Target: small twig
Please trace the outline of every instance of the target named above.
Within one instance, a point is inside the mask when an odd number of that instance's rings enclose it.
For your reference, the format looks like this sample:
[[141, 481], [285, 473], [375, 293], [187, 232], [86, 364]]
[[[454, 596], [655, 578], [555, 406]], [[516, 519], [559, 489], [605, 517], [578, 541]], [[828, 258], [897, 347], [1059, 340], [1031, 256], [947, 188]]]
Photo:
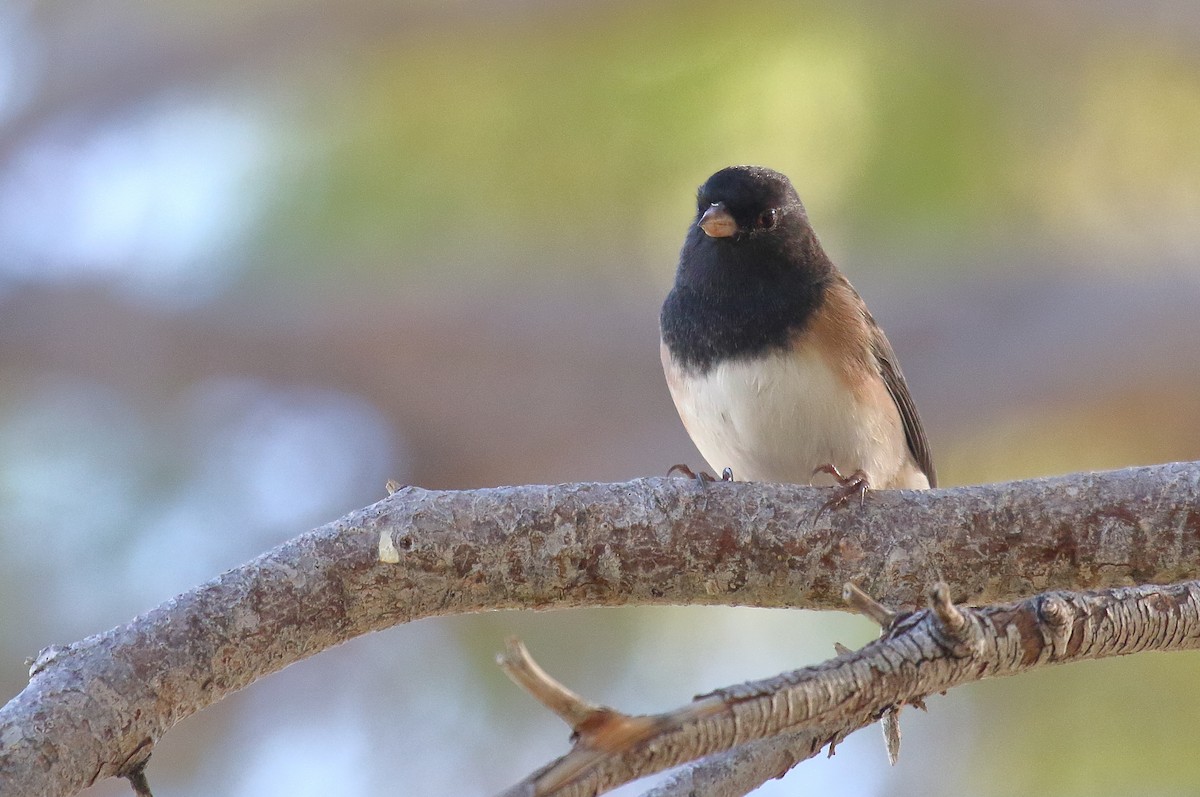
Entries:
[[933, 636], [952, 655], [960, 657], [972, 656], [981, 652], [986, 641], [983, 631], [972, 619], [973, 615], [970, 611], [962, 611], [951, 602], [949, 586], [942, 582], [937, 582], [927, 593], [930, 610], [936, 622]]
[[724, 708], [723, 701], [716, 697], [698, 698], [690, 705], [664, 715], [629, 715], [586, 701], [548, 675], [532, 658], [523, 644], [515, 638], [508, 640], [505, 652], [497, 656], [497, 662], [511, 679], [572, 727], [574, 746], [570, 753], [537, 773], [535, 784], [521, 784], [509, 794], [550, 794], [582, 777], [599, 762], [610, 759], [623, 751], [636, 748], [659, 732], [664, 724], [687, 724], [701, 721]]
[[963, 637], [967, 628], [967, 620], [964, 614], [951, 602], [949, 586], [943, 582], [938, 582], [930, 590], [928, 594], [928, 603], [938, 621], [945, 632], [957, 638]]
[[885, 710], [880, 722], [889, 764], [893, 766], [898, 762], [901, 744], [901, 731], [899, 721], [900, 708], [895, 706]]
[[885, 631], [891, 628], [897, 618], [897, 613], [889, 609], [874, 599], [854, 584], [847, 582], [843, 587], [843, 599], [852, 609], [874, 621]]
[[585, 700], [550, 676], [533, 660], [524, 644], [517, 638], [508, 638], [505, 652], [497, 655], [497, 663], [512, 680], [577, 732], [600, 714], [612, 714], [612, 710]]

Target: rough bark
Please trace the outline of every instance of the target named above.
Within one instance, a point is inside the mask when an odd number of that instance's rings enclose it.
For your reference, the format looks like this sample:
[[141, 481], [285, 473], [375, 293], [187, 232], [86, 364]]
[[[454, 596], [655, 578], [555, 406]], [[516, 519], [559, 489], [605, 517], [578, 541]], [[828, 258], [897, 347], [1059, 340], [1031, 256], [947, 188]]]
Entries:
[[[575, 741], [572, 751], [506, 792], [504, 797], [591, 797], [646, 775], [752, 742], [788, 733], [791, 744], [772, 761], [781, 769], [757, 772], [769, 777], [790, 768], [789, 755], [800, 761], [904, 704], [922, 705], [926, 696], [984, 678], [1014, 675], [1044, 666], [1148, 651], [1176, 651], [1200, 648], [1200, 581], [1170, 586], [1123, 588], [1090, 593], [1050, 592], [1016, 603], [966, 610], [952, 605], [946, 585], [940, 583], [930, 594], [930, 609], [897, 616], [881, 639], [818, 665], [702, 695], [683, 708], [655, 716], [630, 716], [596, 706], [587, 711], [557, 711], [572, 718]], [[747, 756], [723, 761], [731, 766], [746, 762]]]
[[782, 777], [800, 762], [812, 757], [823, 748], [833, 732], [830, 728], [793, 732], [747, 744], [727, 752], [706, 757], [688, 766], [681, 767], [661, 784], [648, 790], [642, 797], [743, 797], [770, 779]]
[[0, 793], [62, 795], [137, 766], [172, 724], [262, 676], [358, 635], [423, 617], [500, 608], [560, 608], [585, 605], [718, 604], [820, 608], [841, 607], [841, 584], [853, 581], [888, 604], [911, 607], [935, 579], [950, 583], [954, 599], [992, 603], [1047, 589], [1174, 581], [1200, 576], [1200, 463], [1188, 463], [949, 490], [870, 493], [863, 507], [852, 506], [812, 519], [828, 492], [800, 486], [734, 483], [701, 487], [687, 480], [649, 479], [626, 483], [512, 487], [456, 492], [434, 492], [410, 488], [283, 545], [108, 632], [42, 654], [24, 691], [0, 710]]

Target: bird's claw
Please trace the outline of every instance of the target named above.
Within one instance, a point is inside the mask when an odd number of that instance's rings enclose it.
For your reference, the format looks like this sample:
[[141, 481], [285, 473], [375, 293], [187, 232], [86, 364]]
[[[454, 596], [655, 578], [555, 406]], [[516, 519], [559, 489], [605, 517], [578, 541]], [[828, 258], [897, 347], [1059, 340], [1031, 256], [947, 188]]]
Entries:
[[695, 479], [703, 488], [707, 483], [717, 481], [726, 482], [730, 482], [734, 480], [731, 468], [727, 467], [723, 470], [719, 480], [711, 474], [705, 471], [695, 472], [690, 467], [683, 463], [679, 463], [672, 466], [667, 472], [667, 477], [677, 472], [689, 479]]
[[865, 495], [869, 488], [869, 479], [866, 473], [860, 469], [856, 470], [848, 476], [843, 476], [839, 470], [832, 464], [824, 464], [814, 469], [813, 474], [824, 473], [831, 475], [839, 484], [834, 489], [834, 495], [820, 507], [814, 519], [814, 524], [826, 510], [844, 505], [856, 493], [860, 499], [860, 506], [865, 503]]

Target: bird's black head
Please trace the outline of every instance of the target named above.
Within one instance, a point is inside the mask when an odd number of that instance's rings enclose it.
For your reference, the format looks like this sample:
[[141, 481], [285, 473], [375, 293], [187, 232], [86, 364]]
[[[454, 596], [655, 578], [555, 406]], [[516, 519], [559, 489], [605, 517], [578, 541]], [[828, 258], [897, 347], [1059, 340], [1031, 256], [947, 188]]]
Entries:
[[730, 278], [740, 284], [783, 279], [808, 283], [823, 279], [832, 267], [820, 246], [808, 220], [804, 206], [788, 178], [776, 171], [760, 166], [732, 166], [716, 172], [698, 190], [697, 211], [681, 253], [680, 276], [686, 281], [727, 286]]
[[786, 176], [770, 169], [754, 166], [734, 166], [723, 169], [712, 175], [698, 191], [696, 225], [707, 237], [735, 242], [768, 234], [783, 235], [809, 227], [805, 210], [794, 188]]

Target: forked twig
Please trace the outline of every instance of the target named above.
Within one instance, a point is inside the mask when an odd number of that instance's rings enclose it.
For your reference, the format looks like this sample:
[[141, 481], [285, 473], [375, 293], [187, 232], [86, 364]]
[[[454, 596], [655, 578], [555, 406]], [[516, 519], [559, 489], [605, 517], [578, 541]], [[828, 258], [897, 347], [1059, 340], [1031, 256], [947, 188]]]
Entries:
[[[505, 793], [530, 797], [596, 795], [637, 778], [772, 737], [810, 733], [816, 742], [796, 754], [797, 761], [879, 719], [894, 715], [901, 705], [924, 707], [925, 696], [982, 678], [1017, 674], [1045, 665], [1128, 654], [1148, 649], [1179, 650], [1200, 648], [1200, 581], [1176, 585], [1126, 588], [1089, 592], [1049, 592], [1015, 603], [976, 608], [956, 607], [945, 584], [939, 583], [928, 591], [928, 608], [898, 615], [848, 586], [847, 602], [888, 622], [884, 635], [855, 652], [839, 651], [838, 657], [817, 665], [701, 695], [685, 706], [663, 714], [632, 716], [585, 702], [532, 666], [517, 680], [572, 726], [576, 735], [573, 749]], [[898, 727], [893, 726], [894, 743], [889, 737], [889, 754], [898, 753]], [[507, 659], [529, 658], [522, 648], [514, 646]]]

